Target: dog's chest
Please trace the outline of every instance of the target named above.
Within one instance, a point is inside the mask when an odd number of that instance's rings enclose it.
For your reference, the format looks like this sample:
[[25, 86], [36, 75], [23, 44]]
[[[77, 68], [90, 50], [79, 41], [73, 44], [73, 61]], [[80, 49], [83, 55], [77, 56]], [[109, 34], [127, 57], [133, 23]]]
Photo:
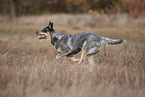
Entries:
[[62, 51], [61, 47], [57, 44], [59, 43], [55, 43], [54, 46], [54, 47], [56, 50], [56, 51], [60, 53]]
[[72, 51], [73, 47], [72, 42], [72, 38], [68, 38], [67, 43], [68, 46]]

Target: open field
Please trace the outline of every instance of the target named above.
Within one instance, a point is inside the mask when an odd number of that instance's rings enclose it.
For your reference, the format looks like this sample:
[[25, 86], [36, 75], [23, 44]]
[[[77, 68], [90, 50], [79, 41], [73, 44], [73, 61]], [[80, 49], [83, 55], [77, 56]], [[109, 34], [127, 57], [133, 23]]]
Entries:
[[[30, 20], [35, 18], [38, 19], [37, 23], [33, 24], [34, 21], [25, 22], [16, 21], [12, 23], [2, 22], [0, 24], [0, 97], [144, 97], [145, 95], [145, 24], [135, 25], [113, 25], [106, 24], [108, 25], [91, 24], [87, 24], [87, 20], [83, 23], [77, 25], [73, 23], [74, 20], [69, 22], [63, 23], [57, 23], [57, 19], [53, 19], [54, 23], [54, 28], [59, 32], [65, 34], [72, 34], [80, 32], [87, 31], [95, 33], [100, 36], [107, 37], [115, 39], [122, 38], [128, 41], [120, 45], [106, 47], [105, 44], [95, 58], [96, 66], [92, 72], [88, 71], [89, 63], [88, 65], [87, 59], [83, 64], [79, 65], [73, 62], [68, 58], [64, 57], [57, 61], [55, 57], [57, 53], [48, 41], [44, 40], [39, 41], [34, 33], [44, 27], [49, 21], [44, 21], [39, 24], [39, 18], [42, 16], [32, 18], [31, 16], [29, 19]], [[75, 57], [79, 58], [80, 54]], [[25, 19], [23, 17], [19, 19]], [[27, 21], [28, 17], [27, 16], [26, 21]]]

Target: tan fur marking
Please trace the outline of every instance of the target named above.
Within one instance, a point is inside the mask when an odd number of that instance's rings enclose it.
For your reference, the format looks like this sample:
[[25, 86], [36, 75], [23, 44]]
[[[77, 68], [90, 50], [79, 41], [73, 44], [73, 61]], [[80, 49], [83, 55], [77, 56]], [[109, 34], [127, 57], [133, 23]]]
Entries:
[[85, 41], [82, 47], [82, 51], [80, 61], [79, 59], [79, 64], [81, 64], [84, 59], [86, 55], [86, 50], [84, 50], [84, 46], [86, 45], [86, 41]]
[[86, 50], [82, 51], [81, 56], [79, 63], [80, 64], [81, 64], [83, 60], [84, 60], [86, 55], [86, 51], [84, 51]]
[[[67, 52], [69, 53], [65, 53], [61, 55], [59, 53], [56, 57], [56, 59], [60, 59], [59, 58], [66, 55], [70, 53], [72, 51]], [[60, 55], [60, 56], [59, 57], [59, 55]]]
[[81, 59], [76, 59], [75, 57], [71, 57], [71, 60], [75, 62], [77, 62]]
[[57, 48], [57, 51], [60, 52], [62, 51], [61, 48]]
[[46, 36], [48, 41], [52, 42], [51, 41], [51, 34], [50, 36], [49, 31]]

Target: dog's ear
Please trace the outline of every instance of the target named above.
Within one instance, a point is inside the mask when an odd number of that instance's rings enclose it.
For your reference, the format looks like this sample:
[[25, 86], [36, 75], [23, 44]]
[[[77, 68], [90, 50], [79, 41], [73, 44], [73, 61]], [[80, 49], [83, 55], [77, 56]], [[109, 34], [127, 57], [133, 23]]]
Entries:
[[50, 20], [48, 27], [50, 28], [48, 29], [53, 29], [53, 24]]

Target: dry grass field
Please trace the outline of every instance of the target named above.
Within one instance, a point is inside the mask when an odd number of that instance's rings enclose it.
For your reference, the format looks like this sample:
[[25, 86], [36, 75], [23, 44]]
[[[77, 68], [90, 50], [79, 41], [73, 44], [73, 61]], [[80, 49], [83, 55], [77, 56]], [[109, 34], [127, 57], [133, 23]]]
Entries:
[[[127, 40], [126, 42], [120, 45], [106, 47], [104, 44], [100, 52], [95, 56], [96, 67], [94, 67], [93, 71], [88, 71], [89, 65], [87, 61], [80, 65], [71, 61], [69, 58], [64, 57], [57, 61], [55, 57], [57, 53], [48, 41], [44, 40], [38, 40], [35, 34], [36, 31], [44, 27], [49, 22], [43, 20], [43, 22], [39, 24], [39, 19], [41, 16], [36, 17], [28, 17], [24, 19], [24, 17], [19, 18], [19, 20], [27, 21], [29, 18], [29, 22], [32, 19], [32, 21], [28, 23], [28, 22], [16, 21], [12, 23], [4, 22], [0, 22], [0, 97], [145, 97], [145, 24], [139, 25], [105, 25], [93, 24], [91, 23], [87, 25], [87, 21], [84, 25], [79, 24], [78, 26], [72, 21], [66, 22], [64, 18], [62, 25], [61, 22], [57, 23], [58, 19], [54, 19], [54, 28], [59, 32], [65, 34], [72, 34], [80, 32], [87, 31], [95, 33], [100, 36], [107, 37], [115, 39], [122, 38]], [[75, 57], [79, 58], [80, 54]], [[36, 22], [34, 18], [36, 18]]]

